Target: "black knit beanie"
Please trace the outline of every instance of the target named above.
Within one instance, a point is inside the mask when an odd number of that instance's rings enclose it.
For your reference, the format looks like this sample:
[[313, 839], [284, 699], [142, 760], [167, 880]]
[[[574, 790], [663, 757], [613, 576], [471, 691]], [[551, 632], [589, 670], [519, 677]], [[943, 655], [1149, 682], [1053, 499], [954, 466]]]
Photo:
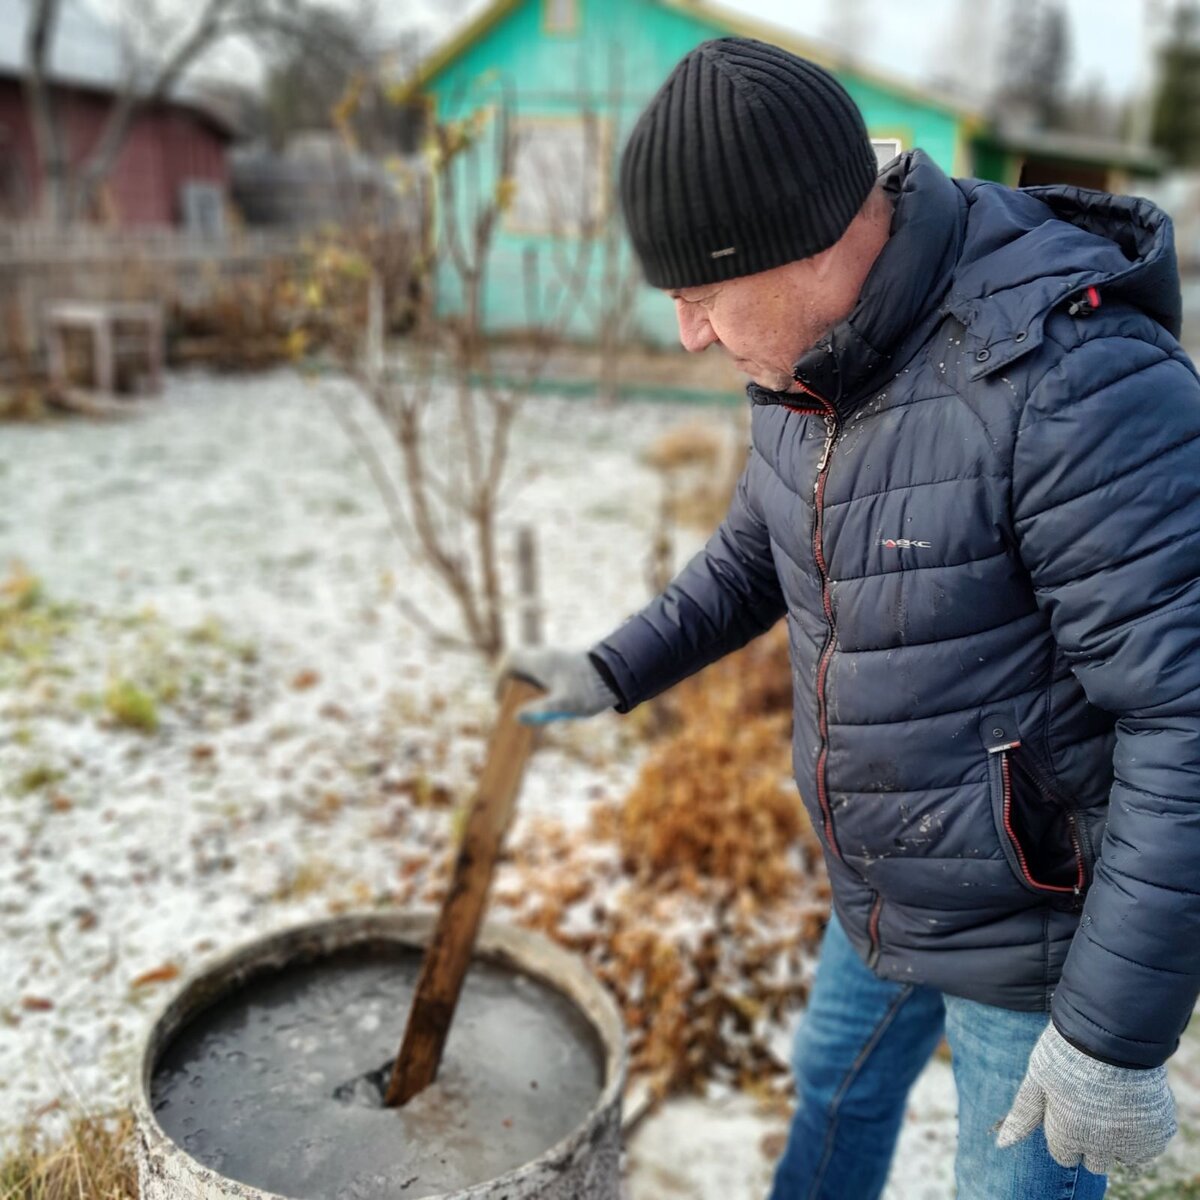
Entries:
[[659, 288], [693, 287], [765, 270], [817, 253], [838, 241], [865, 201], [877, 177], [877, 161], [860, 111], [842, 86], [825, 70], [772, 44], [732, 36], [701, 43], [679, 62], [637, 121], [621, 158], [620, 193], [625, 220], [648, 283]]

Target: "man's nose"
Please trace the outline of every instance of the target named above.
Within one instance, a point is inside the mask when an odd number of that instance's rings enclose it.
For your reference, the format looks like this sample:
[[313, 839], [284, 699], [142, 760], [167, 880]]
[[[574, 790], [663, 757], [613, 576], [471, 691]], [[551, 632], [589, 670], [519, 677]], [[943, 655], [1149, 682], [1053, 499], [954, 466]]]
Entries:
[[676, 314], [681, 345], [689, 352], [700, 352], [718, 340], [717, 336], [706, 316], [694, 311], [693, 307], [681, 300], [676, 300]]

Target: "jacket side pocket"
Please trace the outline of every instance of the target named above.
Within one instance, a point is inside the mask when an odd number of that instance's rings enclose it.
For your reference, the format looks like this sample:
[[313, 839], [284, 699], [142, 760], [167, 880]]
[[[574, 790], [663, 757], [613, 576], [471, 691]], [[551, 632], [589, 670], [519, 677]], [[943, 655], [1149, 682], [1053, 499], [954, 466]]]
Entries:
[[1017, 742], [989, 749], [989, 775], [991, 783], [993, 815], [1000, 843], [1015, 875], [1028, 891], [1062, 902], [1067, 908], [1079, 908], [1088, 884], [1089, 867], [1074, 805], [1059, 792], [1040, 763]]

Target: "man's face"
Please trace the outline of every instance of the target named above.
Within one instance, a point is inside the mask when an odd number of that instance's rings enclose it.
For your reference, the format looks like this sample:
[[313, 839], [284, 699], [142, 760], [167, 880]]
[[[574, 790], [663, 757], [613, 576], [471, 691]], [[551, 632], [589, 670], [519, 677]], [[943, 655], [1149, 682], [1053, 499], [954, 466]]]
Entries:
[[675, 304], [681, 344], [690, 352], [699, 352], [714, 344], [720, 346], [737, 368], [763, 387], [780, 392], [795, 387], [792, 373], [795, 363], [830, 329], [851, 312], [858, 290], [857, 283], [820, 269], [813, 259], [804, 259], [762, 272], [700, 287], [678, 289], [667, 292]]

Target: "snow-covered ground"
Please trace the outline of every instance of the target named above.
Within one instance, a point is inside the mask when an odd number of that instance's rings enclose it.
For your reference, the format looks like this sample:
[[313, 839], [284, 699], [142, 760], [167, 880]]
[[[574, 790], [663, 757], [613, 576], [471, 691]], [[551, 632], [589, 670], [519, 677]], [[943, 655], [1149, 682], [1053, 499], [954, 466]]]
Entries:
[[[408, 558], [391, 528], [367, 469], [329, 409], [328, 400], [352, 405], [393, 468], [396, 456], [365, 405], [343, 383], [280, 372], [260, 377], [172, 376], [163, 400], [120, 422], [74, 420], [0, 428], [0, 580], [16, 560], [44, 587], [35, 641], [10, 654], [0, 640], [0, 1131], [7, 1138], [34, 1113], [50, 1126], [73, 1107], [105, 1108], [121, 1099], [147, 1019], [173, 978], [241, 940], [333, 909], [367, 905], [392, 892], [407, 857], [421, 855], [448, 809], [416, 806], [404, 792], [416, 772], [453, 791], [466, 785], [479, 761], [493, 703], [490, 677], [474, 657], [432, 650], [399, 610], [397, 595], [450, 623], [448, 599]], [[587, 645], [646, 598], [645, 568], [658, 502], [657, 480], [636, 457], [660, 432], [698, 414], [665, 405], [631, 404], [607, 412], [585, 402], [543, 399], [526, 407], [516, 438], [515, 476], [522, 481], [501, 525], [507, 559], [517, 522], [534, 525], [539, 541], [548, 643]], [[627, 1147], [631, 1200], [748, 1200], [765, 1195], [786, 1126], [740, 1094], [673, 1100], [638, 1126]], [[554, 734], [532, 762], [521, 798], [522, 819], [544, 813], [577, 823], [596, 799], [621, 795], [635, 775], [638, 751], [612, 716]], [[954, 1095], [948, 1065], [935, 1059], [916, 1086], [888, 1200], [933, 1200], [951, 1195]], [[103, 700], [108, 686], [125, 678], [160, 697], [155, 733], [115, 725]], [[1200, 1130], [1200, 1034], [1171, 1063], [1185, 1130]], [[1200, 1149], [1190, 1131], [1175, 1141], [1173, 1179], [1200, 1171]], [[683, 532], [675, 551], [681, 561], [702, 538]], [[1145, 1183], [1120, 1195], [1152, 1194]]]

